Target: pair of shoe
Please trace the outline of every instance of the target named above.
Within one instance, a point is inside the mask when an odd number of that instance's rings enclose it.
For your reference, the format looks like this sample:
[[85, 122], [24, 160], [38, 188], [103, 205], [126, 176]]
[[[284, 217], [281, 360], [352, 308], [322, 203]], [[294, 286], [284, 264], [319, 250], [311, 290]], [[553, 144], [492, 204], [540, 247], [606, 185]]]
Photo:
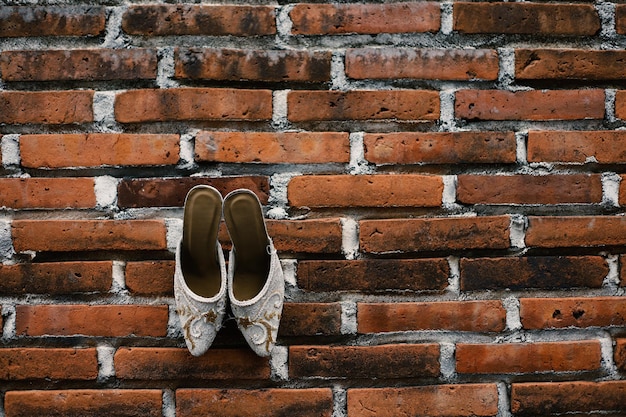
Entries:
[[[185, 200], [182, 240], [177, 247], [174, 280], [174, 290], [176, 305], [186, 344], [191, 354], [197, 356], [204, 354], [210, 347], [224, 320], [228, 300], [240, 330], [250, 347], [260, 356], [269, 356], [275, 343], [282, 311], [284, 296], [284, 277], [280, 262], [272, 241], [267, 232], [260, 202], [252, 191], [244, 189], [235, 190], [223, 198], [215, 188], [200, 184], [189, 191]], [[227, 272], [223, 251], [218, 240], [218, 234], [222, 216], [225, 221], [232, 243]]]

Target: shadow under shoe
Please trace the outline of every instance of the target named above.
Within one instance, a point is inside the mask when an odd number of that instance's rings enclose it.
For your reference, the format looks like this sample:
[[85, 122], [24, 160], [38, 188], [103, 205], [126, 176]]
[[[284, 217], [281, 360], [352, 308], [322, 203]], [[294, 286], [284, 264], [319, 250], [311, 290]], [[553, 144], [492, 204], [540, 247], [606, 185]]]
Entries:
[[272, 242], [267, 233], [260, 202], [254, 193], [248, 190], [239, 189], [229, 193], [224, 200], [224, 217], [233, 246], [229, 256], [228, 285], [230, 304], [239, 328], [250, 347], [259, 356], [269, 356], [275, 344], [284, 301], [284, 277], [280, 261]]
[[204, 354], [210, 347], [222, 325], [226, 309], [226, 271], [224, 255], [217, 238], [220, 224], [223, 201], [220, 193], [212, 187], [202, 185], [191, 188], [185, 200], [182, 240], [177, 247], [174, 280], [174, 291], [176, 307], [186, 344], [191, 354], [197, 356]]

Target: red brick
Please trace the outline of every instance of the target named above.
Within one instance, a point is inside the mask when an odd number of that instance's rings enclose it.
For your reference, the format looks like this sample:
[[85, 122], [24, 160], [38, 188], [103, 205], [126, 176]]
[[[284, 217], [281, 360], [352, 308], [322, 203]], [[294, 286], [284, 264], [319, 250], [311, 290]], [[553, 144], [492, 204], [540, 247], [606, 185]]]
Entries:
[[41, 336], [45, 335], [60, 336], [80, 335], [110, 337], [140, 336], [155, 337], [163, 337], [167, 335], [168, 319], [168, 306], [152, 305], [148, 306], [136, 305], [17, 305], [16, 310], [16, 334], [26, 336]]
[[246, 81], [289, 82], [324, 82], [330, 80], [330, 72], [331, 52], [296, 50], [256, 50], [199, 48], [183, 49], [177, 48], [175, 52], [175, 77], [183, 79], [206, 79], [211, 80]]
[[622, 119], [626, 119], [626, 90], [621, 90], [623, 91], [617, 91], [616, 93], [615, 104], [615, 113], [618, 118]]
[[346, 92], [334, 91], [290, 91], [288, 95], [288, 120], [295, 122], [311, 121], [344, 120], [435, 120], [439, 119], [439, 95], [437, 91], [415, 90], [389, 90], [375, 91], [359, 90]]
[[297, 277], [299, 287], [307, 291], [316, 292], [357, 291], [361, 292], [398, 291], [442, 291], [448, 286], [449, 266], [447, 260], [442, 258], [432, 259], [392, 259], [334, 260], [306, 260], [298, 262]]
[[127, 262], [125, 270], [125, 284], [130, 293], [134, 295], [147, 296], [173, 296], [173, 280], [175, 265], [175, 261], [138, 261], [136, 262]]
[[269, 164], [294, 163], [298, 164], [321, 163], [348, 163], [350, 159], [350, 146], [348, 133], [332, 132], [237, 132], [208, 131], [197, 134], [195, 142], [196, 162], [254, 163]]
[[626, 381], [605, 381], [601, 382], [581, 381], [573, 382], [541, 382], [514, 383], [511, 387], [511, 410], [517, 415], [542, 415], [580, 412], [617, 411], [626, 411], [624, 400], [626, 393]]
[[247, 176], [245, 177], [220, 177], [216, 178], [196, 177], [168, 178], [152, 178], [148, 179], [138, 178], [122, 180], [118, 186], [118, 206], [126, 208], [149, 207], [183, 207], [187, 192], [193, 187], [200, 184], [210, 185], [216, 188], [224, 195], [233, 190], [241, 188], [246, 188], [255, 191], [263, 205], [267, 203], [269, 195], [269, 177], [257, 176]]
[[511, 374], [553, 372], [570, 372], [599, 370], [601, 363], [601, 348], [598, 340], [584, 340], [580, 341], [519, 343], [495, 344], [456, 344], [456, 364], [457, 372], [465, 374]]
[[384, 4], [296, 4], [290, 12], [290, 17], [293, 23], [292, 34], [299, 35], [347, 34], [351, 33], [366, 34], [389, 33], [408, 33], [437, 32], [440, 27], [440, 7], [438, 2], [421, 2], [398, 3]]
[[124, 416], [135, 415], [161, 417], [162, 401], [162, 390], [134, 389], [106, 389], [102, 390], [84, 389], [68, 390], [16, 391], [8, 391], [5, 396], [5, 411], [7, 417], [26, 417], [38, 415], [45, 415], [51, 417], [71, 416], [94, 417], [107, 415]]
[[20, 140], [20, 149], [21, 163], [24, 167], [35, 168], [99, 167], [104, 166], [119, 166], [174, 165], [179, 161], [179, 135], [171, 134], [127, 134], [89, 133], [87, 134], [53, 134], [21, 135]]
[[576, 174], [572, 175], [544, 175], [540, 176], [526, 175], [458, 175], [457, 180], [457, 201], [466, 204], [561, 204], [579, 203], [583, 204], [598, 203], [602, 202], [602, 189], [601, 176], [594, 174]]
[[218, 415], [224, 417], [279, 416], [324, 417], [331, 417], [333, 410], [333, 398], [332, 391], [328, 388], [288, 389], [273, 388], [271, 389], [252, 390], [246, 389], [177, 389], [176, 394], [176, 415], [180, 417], [188, 417], [202, 415]]
[[453, 7], [454, 22], [453, 26], [454, 30], [463, 33], [493, 33], [516, 34], [571, 36], [591, 36], [597, 34], [601, 28], [600, 19], [593, 5], [583, 4], [553, 4], [496, 2], [492, 3], [456, 2]]
[[17, 252], [29, 251], [57, 251], [61, 252], [111, 250], [167, 250], [165, 223], [161, 220], [13, 220], [12, 225], [13, 246]]
[[479, 49], [420, 49], [398, 48], [361, 48], [346, 50], [345, 66], [346, 76], [355, 79], [422, 79], [445, 80], [497, 80], [499, 68], [498, 55], [495, 50]]
[[115, 118], [118, 122], [127, 123], [166, 121], [217, 120], [270, 120], [272, 116], [272, 92], [268, 90], [255, 90], [208, 88], [174, 88], [170, 89], [153, 89], [131, 90], [117, 94], [115, 102]]
[[588, 90], [538, 90], [513, 92], [500, 90], [461, 90], [456, 93], [455, 114], [457, 118], [484, 120], [561, 120], [600, 119], [604, 118], [605, 108], [605, 95], [603, 90], [596, 89]]
[[574, 288], [578, 287], [601, 288], [604, 279], [609, 272], [608, 264], [601, 256], [582, 256], [578, 257], [556, 256], [530, 256], [528, 257], [484, 258], [471, 259], [463, 257], [460, 261], [460, 286], [462, 291], [486, 290], [503, 289], [520, 290], [532, 288]]
[[2, 72], [4, 81], [42, 81], [85, 80], [89, 81], [102, 80], [125, 80], [156, 79], [157, 73], [157, 57], [156, 50], [140, 49], [80, 49], [75, 50], [9, 51], [0, 53], [0, 68]]
[[1, 193], [0, 198], [0, 207], [4, 207], [16, 209], [47, 208], [55, 209], [74, 208], [93, 208], [96, 204], [96, 199], [93, 178], [2, 178], [0, 182]]
[[618, 34], [626, 34], [626, 4], [617, 4], [615, 7], [615, 24], [616, 30]]
[[0, 283], [0, 294], [7, 295], [39, 294], [58, 295], [86, 292], [108, 292], [112, 284], [112, 261], [92, 261], [90, 262], [60, 262], [28, 263], [9, 265], [0, 265], [0, 275], [2, 279]]
[[543, 247], [547, 248], [562, 247], [587, 247], [619, 245], [626, 245], [626, 218], [619, 216], [540, 216], [530, 216], [529, 225], [525, 238], [526, 245], [530, 247]]
[[621, 180], [619, 190], [618, 199], [619, 205], [622, 206], [626, 205], [626, 185], [622, 185], [622, 184], [626, 184], [626, 175], [621, 174], [623, 175], [620, 176]]
[[284, 304], [282, 316], [279, 329], [279, 335], [287, 337], [294, 336], [329, 336], [341, 334], [341, 317], [342, 311], [341, 304], [337, 303], [288, 303]]
[[95, 380], [98, 375], [97, 353], [95, 348], [80, 349], [72, 348], [2, 348], [0, 352], [0, 380], [10, 381], [29, 380]]
[[136, 5], [129, 7], [122, 17], [122, 29], [129, 34], [157, 36], [182, 35], [227, 36], [225, 35], [245, 36], [274, 35], [276, 31], [274, 6], [216, 5], [202, 5], [181, 4], [177, 5]]
[[504, 330], [506, 322], [506, 312], [500, 301], [491, 300], [483, 301], [460, 301], [404, 303], [359, 303], [357, 309], [358, 333], [367, 333], [396, 332], [426, 330], [441, 330], [487, 332], [499, 332]]
[[610, 50], [553, 49], [515, 49], [515, 78], [524, 80], [547, 79], [617, 80], [626, 77], [626, 71], [622, 63], [626, 58], [626, 51]]
[[531, 131], [528, 133], [527, 154], [528, 162], [558, 162], [575, 163], [596, 162], [601, 164], [626, 163], [626, 131]]
[[64, 124], [85, 123], [93, 121], [93, 99], [94, 91], [87, 90], [79, 91], [0, 91], [0, 107], [3, 111], [0, 115], [0, 123], [13, 124], [27, 124], [31, 123], [50, 124]]
[[301, 253], [340, 253], [342, 248], [342, 230], [340, 220], [335, 218], [327, 218], [323, 219], [266, 221], [269, 235], [271, 236], [278, 251]]
[[527, 329], [561, 328], [568, 327], [594, 327], [624, 326], [626, 322], [626, 299], [615, 297], [604, 297], [584, 298], [577, 297], [573, 298], [520, 298], [520, 314], [523, 327]]
[[369, 346], [290, 346], [289, 351], [289, 372], [291, 377], [360, 378], [400, 378], [433, 377], [439, 376], [439, 346], [435, 344], [395, 344], [391, 345]]
[[123, 380], [158, 380], [181, 379], [188, 381], [197, 379], [202, 380], [257, 379], [268, 379], [270, 375], [269, 363], [266, 359], [258, 357], [250, 349], [220, 349], [212, 348], [206, 354], [199, 357], [191, 356], [186, 348], [138, 347], [133, 348], [126, 347], [118, 349], [114, 357], [116, 377]]
[[399, 132], [374, 134], [376, 133], [365, 133], [364, 137], [365, 157], [368, 161], [379, 164], [447, 164], [482, 163], [514, 163], [516, 159], [516, 140], [513, 132]]
[[348, 415], [356, 415], [366, 417], [394, 417], [399, 415], [449, 417], [474, 416], [495, 416], [498, 412], [498, 392], [495, 384], [465, 384], [463, 385], [447, 385], [388, 388], [357, 388], [348, 390], [347, 399]]
[[614, 355], [614, 359], [616, 367], [622, 372], [626, 370], [626, 339], [622, 338], [615, 339]]
[[78, 5], [64, 6], [34, 6], [30, 5], [26, 7], [18, 6], [0, 6], [0, 37], [60, 36], [96, 36], [104, 33], [106, 21], [106, 8], [102, 6], [82, 6]]
[[401, 175], [314, 175], [296, 176], [288, 183], [288, 201], [291, 206], [298, 207], [430, 207], [437, 207], [442, 204], [443, 182], [442, 177], [438, 176], [413, 174]]
[[478, 249], [505, 249], [510, 246], [509, 231], [510, 220], [508, 216], [487, 216], [481, 217], [423, 218], [369, 220], [360, 220], [360, 246], [363, 251], [376, 253], [400, 251], [405, 252], [447, 250]]

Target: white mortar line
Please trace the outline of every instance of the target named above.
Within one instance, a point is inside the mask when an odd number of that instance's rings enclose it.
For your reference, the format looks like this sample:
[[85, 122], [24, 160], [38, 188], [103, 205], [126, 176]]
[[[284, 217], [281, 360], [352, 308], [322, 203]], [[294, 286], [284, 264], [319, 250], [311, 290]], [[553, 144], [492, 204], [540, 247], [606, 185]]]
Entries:
[[455, 109], [455, 98], [456, 90], [450, 89], [446, 89], [439, 92], [440, 102], [440, 131], [455, 131], [457, 127], [456, 128]]
[[617, 89], [605, 89], [605, 118], [608, 122], [612, 123], [618, 120], [615, 114], [615, 102]]
[[162, 413], [163, 417], [176, 417], [176, 411], [175, 392], [170, 389], [164, 389], [162, 396]]
[[114, 109], [115, 105], [116, 91], [108, 91], [104, 92], [96, 91], [93, 97], [93, 105], [94, 121], [97, 126], [99, 131], [106, 132], [115, 131], [116, 122]]
[[520, 303], [518, 298], [514, 296], [510, 296], [502, 299], [502, 304], [506, 312], [506, 330], [514, 331], [522, 329], [522, 326], [520, 314]]
[[610, 207], [619, 207], [619, 193], [621, 180], [621, 176], [615, 173], [611, 172], [607, 172], [602, 174], [601, 178], [602, 186], [602, 205]]
[[498, 80], [501, 85], [501, 88], [506, 89], [515, 79], [515, 54], [513, 48], [498, 48], [497, 50], [499, 58], [499, 69]]
[[442, 207], [451, 209], [459, 206], [456, 202], [457, 194], [457, 189], [458, 177], [455, 175], [442, 175], [443, 184], [442, 201]]
[[121, 180], [110, 176], [100, 176], [94, 178], [94, 191], [96, 199], [96, 206], [100, 209], [111, 209], [116, 206], [118, 197], [117, 190], [120, 181]]
[[455, 343], [447, 342], [440, 342], [440, 371], [443, 378], [448, 381], [454, 380], [456, 376]]
[[351, 260], [359, 258], [359, 227], [358, 223], [355, 219], [346, 217], [340, 219], [341, 224], [342, 228], [342, 252], [347, 260]]
[[333, 400], [333, 408], [332, 417], [347, 417], [347, 390], [344, 388], [339, 386], [335, 386], [332, 388]]
[[453, 31], [454, 22], [453, 15], [453, 2], [442, 2], [440, 6], [441, 16], [440, 30], [442, 34], [446, 35], [450, 35]]
[[183, 219], [175, 218], [164, 218], [166, 229], [166, 240], [168, 249], [171, 253], [175, 253], [178, 245], [182, 238]]
[[527, 149], [528, 131], [522, 132], [515, 132], [516, 146], [516, 159], [517, 163], [524, 166], [528, 165], [528, 153]]
[[373, 169], [368, 164], [368, 162], [365, 158], [364, 132], [354, 132], [349, 134], [350, 150], [350, 154], [349, 171], [351, 175], [358, 175], [369, 174], [373, 172]]
[[21, 158], [20, 154], [19, 141], [20, 135], [16, 134], [8, 134], [2, 136], [0, 141], [2, 160], [2, 165], [5, 167], [19, 167], [21, 163]]
[[4, 262], [9, 260], [15, 255], [15, 251], [13, 246], [12, 235], [12, 230], [11, 220], [0, 219], [0, 261]]
[[497, 382], [498, 400], [498, 410], [497, 417], [511, 417], [512, 415], [510, 409], [510, 400], [506, 383], [502, 382]]
[[526, 248], [525, 239], [525, 233], [527, 226], [528, 220], [526, 216], [519, 214], [511, 214], [510, 231], [510, 243], [513, 248]]
[[190, 129], [186, 134], [181, 134], [180, 138], [179, 151], [179, 155], [180, 163], [183, 168], [193, 168], [196, 166], [195, 159], [195, 140], [196, 136], [199, 131], [198, 129]]
[[358, 329], [357, 316], [357, 305], [355, 301], [345, 300], [341, 302], [341, 334], [346, 335], [352, 335], [357, 334]]
[[161, 88], [175, 88], [180, 86], [179, 82], [175, 80], [175, 68], [174, 47], [168, 47], [161, 47], [157, 49], [158, 63], [156, 84]]
[[447, 259], [449, 267], [448, 288], [447, 286], [446, 291], [457, 296], [457, 298], [460, 294], [460, 258], [456, 256], [448, 256]]
[[345, 71], [345, 50], [334, 50], [331, 59], [331, 90], [338, 90], [345, 91], [349, 89], [349, 85]]
[[114, 359], [114, 355], [116, 350], [114, 347], [107, 345], [100, 345], [96, 347], [97, 355], [97, 361], [99, 366], [98, 377], [98, 381], [103, 382], [111, 378], [115, 377]]
[[620, 276], [619, 255], [609, 254], [604, 255], [609, 271], [603, 281], [602, 286], [606, 288], [609, 288], [615, 291], [619, 289], [620, 281]]
[[2, 340], [8, 340], [16, 338], [16, 312], [15, 305], [11, 304], [5, 304], [1, 306], [1, 313], [3, 317], [3, 325]]
[[613, 39], [617, 36], [615, 16], [616, 8], [615, 4], [605, 1], [595, 2], [594, 6], [600, 18], [601, 24], [600, 38]]
[[290, 124], [288, 117], [288, 97], [290, 90], [279, 90], [273, 92], [272, 99], [272, 124], [275, 128], [280, 129], [286, 129]]
[[288, 364], [288, 347], [284, 346], [275, 346], [271, 353], [270, 361], [271, 375], [271, 379], [275, 381], [286, 381], [289, 379]]
[[112, 283], [111, 292], [117, 294], [127, 294], [126, 279], [126, 263], [127, 262], [123, 261], [116, 260], [112, 262]]

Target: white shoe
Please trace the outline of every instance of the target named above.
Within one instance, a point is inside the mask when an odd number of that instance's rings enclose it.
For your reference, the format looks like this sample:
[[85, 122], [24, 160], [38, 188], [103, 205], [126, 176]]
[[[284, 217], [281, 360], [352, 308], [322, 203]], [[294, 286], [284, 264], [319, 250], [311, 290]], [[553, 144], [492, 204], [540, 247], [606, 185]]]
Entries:
[[223, 252], [217, 238], [221, 217], [223, 201], [221, 195], [215, 188], [204, 185], [193, 187], [188, 193], [185, 201], [182, 239], [177, 248], [174, 281], [174, 291], [176, 306], [186, 344], [191, 354], [197, 356], [204, 354], [210, 347], [222, 325], [226, 309], [226, 270]]
[[229, 257], [228, 280], [228, 290], [231, 307], [239, 328], [251, 348], [260, 356], [269, 356], [275, 344], [284, 301], [284, 276], [278, 256], [271, 240], [267, 233], [260, 202], [254, 193], [249, 190], [240, 189], [229, 193], [224, 200], [224, 217], [233, 246]]

